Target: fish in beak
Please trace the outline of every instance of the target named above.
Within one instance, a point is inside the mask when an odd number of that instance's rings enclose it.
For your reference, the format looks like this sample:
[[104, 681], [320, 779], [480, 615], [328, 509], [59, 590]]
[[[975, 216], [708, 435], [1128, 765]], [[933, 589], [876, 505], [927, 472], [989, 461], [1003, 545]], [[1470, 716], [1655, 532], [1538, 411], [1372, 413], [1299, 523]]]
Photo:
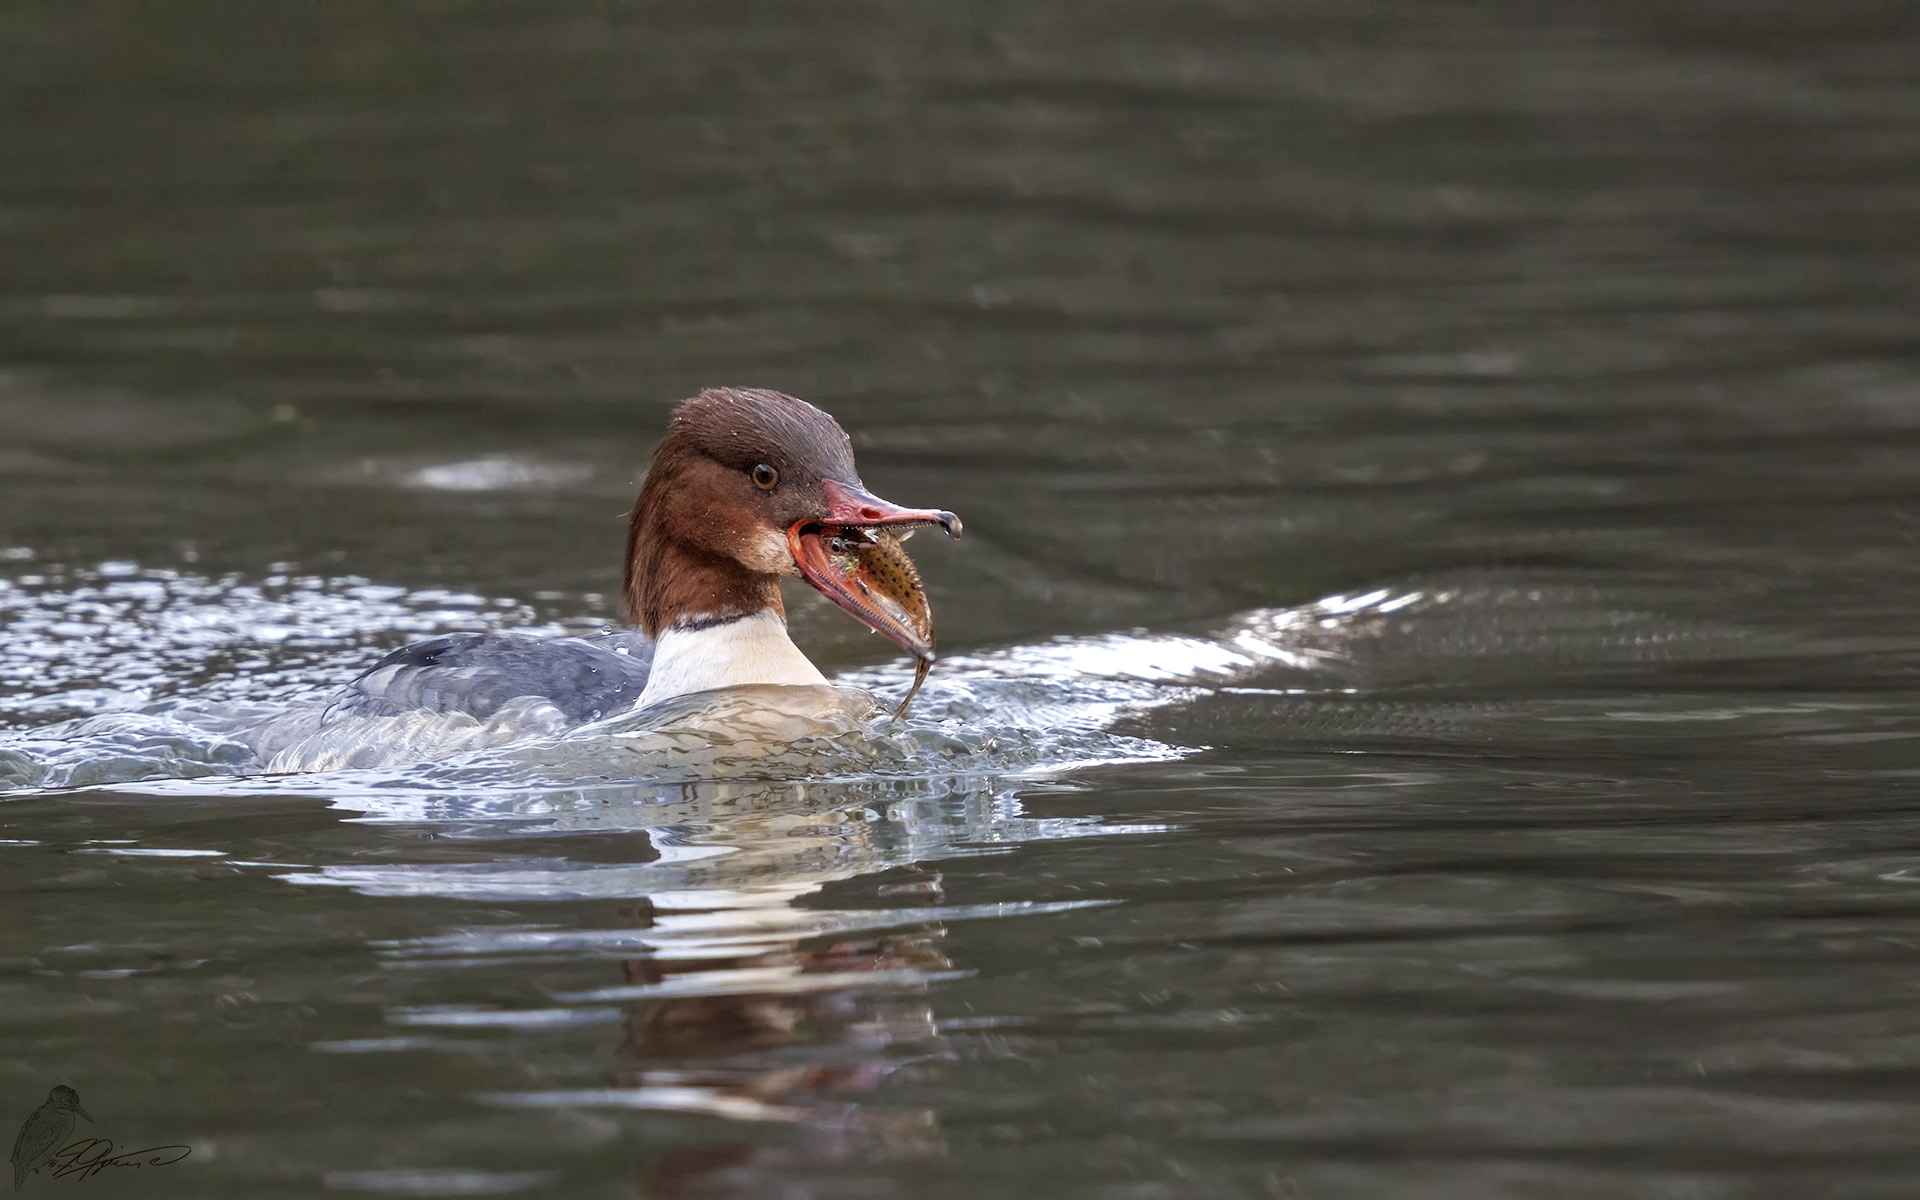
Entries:
[[829, 480], [824, 485], [829, 504], [824, 520], [796, 522], [788, 531], [789, 548], [802, 577], [831, 600], [916, 658], [916, 681], [894, 716], [902, 716], [935, 659], [931, 610], [917, 570], [900, 544], [919, 527], [938, 526], [957, 539], [963, 530], [959, 518], [948, 511], [906, 509], [879, 498], [857, 486]]

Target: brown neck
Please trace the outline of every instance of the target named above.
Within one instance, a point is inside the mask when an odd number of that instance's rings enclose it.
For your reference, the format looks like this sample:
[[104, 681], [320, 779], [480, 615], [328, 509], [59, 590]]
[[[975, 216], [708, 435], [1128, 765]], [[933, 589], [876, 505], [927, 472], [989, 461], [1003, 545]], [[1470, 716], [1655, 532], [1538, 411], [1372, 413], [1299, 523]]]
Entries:
[[654, 639], [674, 627], [704, 627], [769, 610], [785, 618], [777, 576], [750, 571], [735, 558], [672, 537], [667, 531], [678, 526], [675, 520], [699, 516], [675, 499], [687, 495], [657, 460], [633, 509], [628, 533], [624, 595], [628, 617]]

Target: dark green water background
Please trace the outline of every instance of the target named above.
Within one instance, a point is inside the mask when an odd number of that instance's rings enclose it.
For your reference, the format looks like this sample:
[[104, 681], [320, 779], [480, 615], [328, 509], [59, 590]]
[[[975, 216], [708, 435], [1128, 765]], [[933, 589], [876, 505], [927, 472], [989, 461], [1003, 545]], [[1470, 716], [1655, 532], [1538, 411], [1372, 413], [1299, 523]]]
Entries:
[[[625, 505], [670, 404], [705, 383], [770, 385], [817, 400], [845, 423], [876, 492], [964, 514], [966, 542], [920, 550], [948, 653], [1034, 645], [1060, 635], [1205, 630], [1241, 611], [1382, 589], [1457, 597], [1369, 637], [1339, 690], [1218, 692], [1133, 715], [1129, 732], [1196, 753], [1009, 784], [996, 802], [1112, 835], [1017, 838], [1003, 853], [854, 860], [792, 906], [827, 913], [927, 908], [854, 933], [809, 932], [743, 966], [665, 971], [640, 942], [663, 918], [648, 898], [310, 886], [285, 872], [647, 862], [660, 846], [637, 829], [466, 837], [452, 806], [369, 821], [327, 788], [189, 795], [127, 787], [0, 796], [0, 1138], [62, 1082], [121, 1148], [191, 1143], [180, 1165], [25, 1186], [127, 1196], [493, 1195], [806, 1197], [1910, 1197], [1920, 1191], [1920, 43], [1907, 2], [1352, 3], [663, 4], [43, 1], [0, 8], [0, 722], [16, 731], [145, 695], [307, 695], [408, 636], [473, 621], [591, 624], [608, 616]], [[866, 837], [830, 787], [734, 839], [809, 837], [836, 854]], [[796, 634], [831, 669], [883, 663], [884, 648], [829, 609], [796, 604]], [[143, 602], [133, 582], [199, 580]]]

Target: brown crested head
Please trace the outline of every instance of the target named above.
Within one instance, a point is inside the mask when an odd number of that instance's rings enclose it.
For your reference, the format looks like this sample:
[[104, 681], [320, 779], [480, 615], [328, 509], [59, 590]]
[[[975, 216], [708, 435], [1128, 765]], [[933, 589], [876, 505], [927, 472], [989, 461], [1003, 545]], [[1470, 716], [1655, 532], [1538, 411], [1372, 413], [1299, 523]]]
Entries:
[[805, 574], [818, 587], [820, 582], [795, 563], [790, 534], [810, 523], [830, 522], [850, 526], [940, 524], [957, 535], [959, 522], [950, 513], [901, 509], [868, 493], [858, 478], [848, 437], [832, 417], [807, 402], [767, 389], [707, 389], [679, 406], [655, 455], [633, 513], [629, 531], [625, 592], [630, 617], [650, 635], [694, 623], [715, 624], [768, 609], [783, 613], [777, 581], [781, 575]]

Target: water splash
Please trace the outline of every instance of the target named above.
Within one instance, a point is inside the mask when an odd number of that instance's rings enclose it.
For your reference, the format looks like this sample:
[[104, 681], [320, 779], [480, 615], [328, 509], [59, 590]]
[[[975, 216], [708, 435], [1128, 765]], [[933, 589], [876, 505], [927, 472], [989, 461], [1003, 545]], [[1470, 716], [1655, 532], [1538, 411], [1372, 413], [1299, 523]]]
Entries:
[[[527, 628], [533, 614], [522, 605], [436, 591], [410, 593], [357, 580], [284, 575], [256, 584], [108, 563], [89, 571], [57, 570], [0, 581], [0, 608], [9, 618], [0, 651], [4, 704], [17, 721], [80, 713], [0, 734], [0, 788], [11, 790], [249, 774], [265, 767], [240, 732], [251, 722], [330, 687], [363, 661], [375, 635], [435, 633], [446, 628]], [[1340, 656], [1327, 634], [1327, 619], [1406, 601], [1381, 594], [1361, 605], [1339, 602], [1246, 614], [1211, 635], [1105, 635], [1014, 647], [944, 660], [910, 717], [804, 730], [780, 756], [738, 747], [707, 725], [693, 738], [636, 730], [616, 718], [555, 739], [362, 778], [359, 786], [498, 787], [613, 779], [828, 778], [923, 775], [930, 769], [985, 773], [1064, 770], [1096, 763], [1175, 757], [1188, 749], [1114, 732], [1120, 717], [1281, 670], [1321, 681]], [[841, 683], [886, 694], [905, 687], [904, 668], [890, 666], [846, 676]]]

